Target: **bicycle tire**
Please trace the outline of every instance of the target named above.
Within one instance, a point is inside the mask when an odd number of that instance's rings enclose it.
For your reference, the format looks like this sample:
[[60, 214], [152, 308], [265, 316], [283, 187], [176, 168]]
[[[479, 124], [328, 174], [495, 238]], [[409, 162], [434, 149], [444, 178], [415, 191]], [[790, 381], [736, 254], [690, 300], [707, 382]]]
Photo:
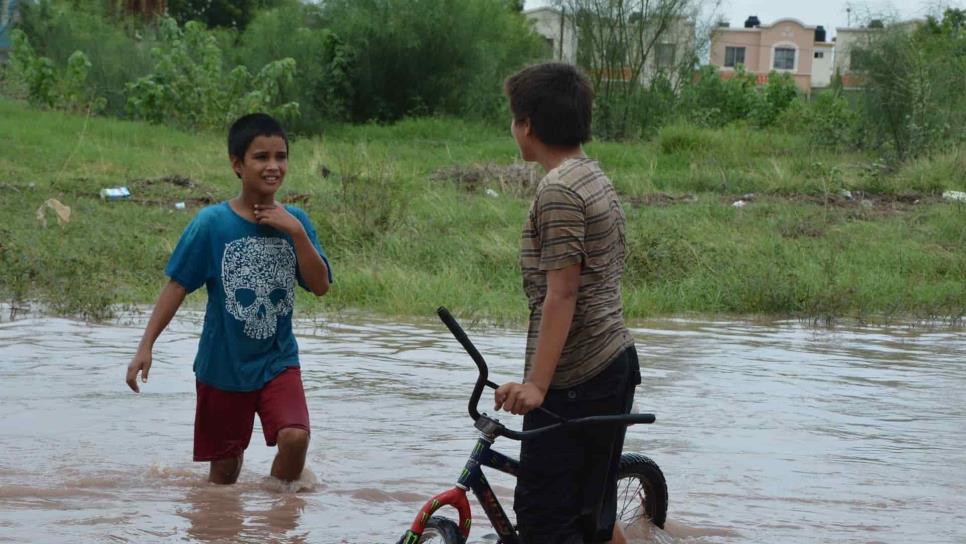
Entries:
[[656, 526], [663, 529], [666, 521], [668, 502], [668, 492], [665, 476], [656, 463], [648, 457], [639, 454], [625, 453], [620, 460], [617, 485], [618, 496], [617, 501], [617, 521], [623, 528], [644, 517]]
[[427, 521], [426, 528], [418, 541], [419, 543], [460, 544], [465, 544], [465, 540], [460, 533], [458, 524], [450, 519], [440, 516], [433, 516]]

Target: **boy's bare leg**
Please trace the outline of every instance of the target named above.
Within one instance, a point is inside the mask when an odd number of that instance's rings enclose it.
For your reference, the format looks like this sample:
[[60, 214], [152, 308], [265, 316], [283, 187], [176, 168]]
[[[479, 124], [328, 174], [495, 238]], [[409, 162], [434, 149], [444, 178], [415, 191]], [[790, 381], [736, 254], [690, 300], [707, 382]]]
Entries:
[[309, 441], [309, 433], [303, 429], [291, 427], [280, 429], [276, 440], [278, 448], [278, 452], [273, 462], [271, 473], [273, 477], [285, 481], [294, 481], [299, 479], [304, 467]]
[[209, 481], [216, 484], [226, 485], [235, 483], [239, 476], [243, 461], [243, 453], [237, 457], [218, 460], [210, 463]]
[[627, 541], [624, 536], [622, 530], [619, 526], [615, 524], [612, 535], [612, 539], [607, 544], [627, 544]]

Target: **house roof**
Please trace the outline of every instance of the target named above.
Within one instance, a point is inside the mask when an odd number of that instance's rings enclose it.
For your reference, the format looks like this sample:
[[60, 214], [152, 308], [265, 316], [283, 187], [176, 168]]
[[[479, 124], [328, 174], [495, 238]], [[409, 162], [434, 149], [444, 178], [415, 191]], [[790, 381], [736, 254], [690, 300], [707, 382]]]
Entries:
[[817, 26], [811, 25], [807, 25], [795, 18], [783, 18], [775, 21], [770, 24], [762, 24], [757, 27], [752, 28], [738, 27], [718, 27], [713, 30], [717, 31], [728, 32], [757, 32], [766, 29], [770, 29], [782, 23], [790, 22], [798, 25], [807, 30], [813, 30], [817, 29]]

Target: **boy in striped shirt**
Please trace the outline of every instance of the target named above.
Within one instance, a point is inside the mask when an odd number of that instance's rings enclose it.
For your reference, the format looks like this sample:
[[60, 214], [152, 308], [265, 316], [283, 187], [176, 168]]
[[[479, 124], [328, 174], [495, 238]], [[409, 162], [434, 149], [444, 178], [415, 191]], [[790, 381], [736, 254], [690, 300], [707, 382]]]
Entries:
[[[523, 231], [520, 258], [524, 288], [529, 301], [530, 315], [523, 383], [506, 382], [496, 392], [496, 408], [524, 415], [524, 430], [545, 426], [556, 422], [535, 408], [542, 406], [566, 418], [629, 413], [640, 374], [634, 342], [623, 321], [620, 282], [625, 262], [625, 216], [613, 185], [594, 160], [585, 157], [581, 145], [590, 139], [593, 89], [586, 77], [570, 64], [548, 63], [529, 67], [508, 78], [504, 86], [513, 118], [510, 129], [524, 160], [540, 163], [547, 173], [540, 182]], [[624, 427], [592, 426], [577, 430], [561, 430], [522, 442], [521, 465], [514, 500], [518, 529], [526, 544], [625, 543], [622, 532], [615, 527], [617, 471], [624, 438]]]

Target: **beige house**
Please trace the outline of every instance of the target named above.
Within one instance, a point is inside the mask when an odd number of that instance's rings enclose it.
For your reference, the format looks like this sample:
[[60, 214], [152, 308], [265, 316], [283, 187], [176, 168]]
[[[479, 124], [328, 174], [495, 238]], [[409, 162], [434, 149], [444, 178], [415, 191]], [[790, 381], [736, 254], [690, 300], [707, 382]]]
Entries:
[[[558, 8], [550, 7], [540, 7], [523, 12], [533, 26], [534, 31], [544, 39], [547, 45], [547, 57], [551, 59], [576, 64], [578, 59], [579, 38], [571, 18]], [[648, 83], [656, 74], [671, 72], [693, 52], [695, 39], [695, 26], [693, 21], [683, 16], [674, 20], [650, 53], [639, 79], [642, 84]], [[615, 77], [627, 80], [626, 69], [624, 74], [619, 74]]]
[[771, 72], [789, 73], [804, 93], [829, 86], [832, 81], [834, 44], [826, 40], [826, 30], [821, 26], [808, 26], [795, 19], [781, 19], [769, 25], [762, 25], [756, 16], [752, 16], [746, 20], [743, 28], [732, 28], [725, 23], [716, 28], [712, 35], [710, 54], [710, 64], [718, 67], [722, 78], [731, 79], [740, 64], [746, 71], [755, 75], [759, 84], [766, 83]]

